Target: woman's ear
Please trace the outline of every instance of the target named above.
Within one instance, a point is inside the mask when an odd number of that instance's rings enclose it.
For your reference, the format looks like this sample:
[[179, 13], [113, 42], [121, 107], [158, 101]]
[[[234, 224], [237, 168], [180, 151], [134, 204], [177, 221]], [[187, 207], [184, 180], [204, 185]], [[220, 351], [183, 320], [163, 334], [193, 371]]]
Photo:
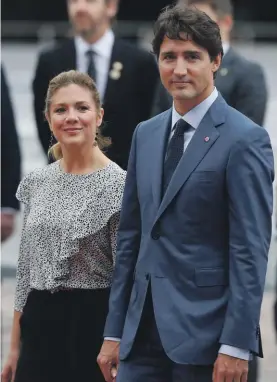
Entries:
[[49, 125], [49, 126], [51, 130], [51, 125], [49, 115], [46, 111], [44, 114], [45, 118], [47, 121]]
[[104, 109], [102, 108], [101, 107], [98, 115], [97, 126], [98, 127], [100, 127], [102, 123], [104, 114]]

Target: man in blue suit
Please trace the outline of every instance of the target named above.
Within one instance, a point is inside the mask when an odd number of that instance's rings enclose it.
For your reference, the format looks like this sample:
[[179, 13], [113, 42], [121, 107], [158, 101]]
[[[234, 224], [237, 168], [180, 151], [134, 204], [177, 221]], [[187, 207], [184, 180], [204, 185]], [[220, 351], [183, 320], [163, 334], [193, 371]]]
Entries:
[[153, 49], [158, 58], [160, 74], [164, 85], [173, 97], [174, 104], [171, 109], [139, 125], [134, 133], [129, 163], [118, 237], [118, 248], [108, 316], [104, 333], [105, 340], [97, 360], [107, 381], [128, 382], [247, 382], [248, 362], [253, 354], [262, 356], [261, 336], [259, 327], [260, 311], [264, 287], [271, 232], [273, 166], [273, 153], [267, 132], [239, 112], [228, 106], [214, 86], [214, 79], [223, 54], [219, 28], [206, 14], [198, 10], [173, 6], [164, 10], [156, 22]]

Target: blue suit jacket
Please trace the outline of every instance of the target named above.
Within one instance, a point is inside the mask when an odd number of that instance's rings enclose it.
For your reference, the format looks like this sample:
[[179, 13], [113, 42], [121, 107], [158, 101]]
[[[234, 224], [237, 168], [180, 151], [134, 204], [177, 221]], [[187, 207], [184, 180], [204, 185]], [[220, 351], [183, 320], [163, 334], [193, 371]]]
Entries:
[[131, 350], [140, 320], [148, 287], [150, 282], [157, 325], [165, 352], [175, 363], [208, 364], [214, 363], [221, 343], [248, 350], [262, 356], [259, 321], [266, 272], [268, 251], [271, 237], [271, 221], [273, 198], [272, 182], [274, 177], [272, 149], [267, 132], [237, 111], [227, 105], [220, 95], [207, 113], [196, 131], [177, 168], [165, 194], [162, 199], [162, 176], [165, 150], [171, 125], [171, 109], [139, 125], [134, 134], [129, 162], [118, 237], [118, 249], [109, 309], [104, 336], [121, 338], [120, 359], [126, 358]]

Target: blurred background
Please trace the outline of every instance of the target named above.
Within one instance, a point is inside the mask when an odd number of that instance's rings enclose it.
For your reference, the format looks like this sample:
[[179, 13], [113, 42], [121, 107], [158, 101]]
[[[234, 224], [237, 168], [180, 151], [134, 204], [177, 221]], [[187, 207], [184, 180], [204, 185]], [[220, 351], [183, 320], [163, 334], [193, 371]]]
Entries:
[[[62, 0], [39, 1], [35, 0], [4, 0], [2, 4], [2, 61], [5, 67], [15, 118], [21, 154], [22, 175], [46, 164], [46, 159], [38, 139], [32, 107], [32, 93], [31, 86], [37, 61], [38, 52], [58, 40], [62, 40], [71, 35], [70, 25], [67, 20], [66, 2]], [[277, 6], [272, 0], [233, 0], [235, 23], [232, 36], [234, 46], [241, 55], [260, 64], [264, 70], [268, 88], [269, 96], [264, 126], [270, 134], [275, 154], [275, 163], [277, 155], [277, 21]], [[114, 30], [117, 35], [148, 50], [151, 48], [152, 26], [161, 9], [171, 2], [168, 0], [121, 0], [118, 16], [114, 24]], [[276, 221], [273, 220], [274, 231], [270, 253], [267, 281], [262, 311], [261, 328], [264, 340], [264, 350], [265, 358], [260, 363], [259, 382], [275, 382], [277, 378], [277, 354], [276, 339], [273, 323], [273, 307], [276, 290], [275, 284], [276, 274], [277, 244]], [[7, 354], [13, 309], [13, 297], [15, 282], [15, 271], [18, 252], [22, 219], [20, 212], [16, 216], [16, 223], [13, 235], [2, 244], [1, 278], [2, 282], [1, 359]]]

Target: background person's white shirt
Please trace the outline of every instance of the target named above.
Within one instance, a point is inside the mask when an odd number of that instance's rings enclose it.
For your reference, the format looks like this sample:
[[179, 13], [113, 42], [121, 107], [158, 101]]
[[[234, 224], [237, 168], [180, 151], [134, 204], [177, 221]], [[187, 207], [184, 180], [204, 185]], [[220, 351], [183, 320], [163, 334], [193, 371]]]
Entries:
[[96, 79], [95, 79], [98, 90], [100, 94], [101, 101], [103, 101], [106, 89], [109, 73], [110, 64], [112, 52], [113, 47], [115, 38], [114, 34], [112, 30], [108, 30], [96, 43], [92, 44], [87, 43], [81, 36], [76, 36], [74, 40], [76, 52], [77, 70], [81, 72], [87, 73], [88, 65], [88, 58], [86, 54], [87, 50], [92, 50], [94, 53], [94, 60], [96, 72]]

